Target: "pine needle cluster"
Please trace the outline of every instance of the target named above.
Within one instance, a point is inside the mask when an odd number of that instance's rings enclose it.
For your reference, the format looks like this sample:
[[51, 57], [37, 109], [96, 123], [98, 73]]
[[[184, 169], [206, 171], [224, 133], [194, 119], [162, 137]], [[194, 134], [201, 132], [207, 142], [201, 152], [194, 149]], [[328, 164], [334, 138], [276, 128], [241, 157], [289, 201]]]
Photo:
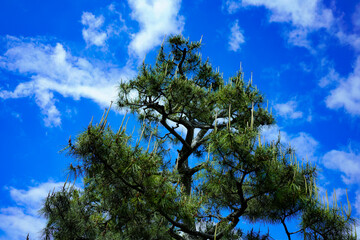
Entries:
[[[294, 149], [283, 145], [280, 140], [267, 143], [261, 136], [261, 127], [274, 124], [274, 118], [263, 97], [251, 79], [246, 82], [241, 68], [234, 76], [225, 81], [221, 73], [212, 67], [209, 60], [203, 61], [200, 53], [201, 41], [191, 42], [181, 36], [172, 36], [160, 48], [154, 66], [143, 63], [134, 79], [120, 84], [117, 107], [128, 109], [137, 116], [142, 125], [138, 139], [126, 133], [127, 117], [123, 118], [120, 129], [115, 131], [109, 126], [107, 119], [110, 109], [106, 110], [100, 122], [95, 124], [91, 121], [88, 128], [72, 142], [70, 138], [66, 151], [77, 161], [69, 167], [74, 176], [83, 178], [84, 187], [79, 189], [67, 182], [61, 191], [49, 193], [42, 211], [48, 222], [44, 231], [44, 239], [227, 239], [271, 239], [271, 233], [245, 232], [241, 225], [260, 222], [283, 225], [287, 238], [302, 235], [304, 239], [357, 239], [353, 232], [354, 221], [349, 210], [344, 211], [343, 207], [331, 206], [321, 201], [316, 184], [317, 168], [310, 163], [302, 164], [297, 160]], [[290, 219], [299, 219], [298, 230], [292, 233], [286, 225]], [[176, 159], [172, 161], [169, 151], [177, 154]]]

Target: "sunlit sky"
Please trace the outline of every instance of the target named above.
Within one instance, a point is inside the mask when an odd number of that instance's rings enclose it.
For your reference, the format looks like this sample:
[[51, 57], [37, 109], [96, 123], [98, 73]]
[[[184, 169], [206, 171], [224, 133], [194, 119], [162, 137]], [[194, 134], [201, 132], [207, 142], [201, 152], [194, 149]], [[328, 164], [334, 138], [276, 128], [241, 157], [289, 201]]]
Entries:
[[[43, 199], [49, 191], [60, 186], [66, 178], [66, 168], [72, 159], [59, 152], [66, 145], [70, 135], [74, 137], [86, 127], [92, 118], [99, 121], [103, 111], [116, 97], [118, 84], [136, 76], [138, 66], [146, 56], [146, 63], [154, 63], [154, 57], [164, 37], [180, 33], [192, 40], [203, 40], [202, 55], [209, 58], [214, 67], [218, 66], [225, 78], [234, 75], [241, 65], [247, 81], [253, 74], [253, 82], [267, 98], [277, 121], [275, 125], [264, 130], [263, 135], [269, 140], [277, 137], [280, 130], [283, 142], [289, 143], [296, 148], [299, 159], [307, 158], [321, 169], [318, 183], [322, 192], [328, 191], [331, 196], [335, 188], [338, 201], [346, 202], [345, 190], [348, 189], [354, 217], [360, 217], [360, 43], [360, 2], [356, 0], [341, 1], [303, 0], [230, 0], [216, 1], [194, 0], [129, 0], [125, 1], [65, 0], [59, 1], [33, 0], [0, 0], [0, 150], [1, 154], [0, 187], [0, 239], [25, 239], [28, 232], [36, 240], [45, 221], [37, 212]], [[110, 113], [109, 122], [114, 128], [119, 125], [123, 114], [115, 109]], [[280, 228], [274, 235], [279, 239], [285, 239], [284, 231]], [[136, 126], [135, 119], [131, 118], [130, 126]]]

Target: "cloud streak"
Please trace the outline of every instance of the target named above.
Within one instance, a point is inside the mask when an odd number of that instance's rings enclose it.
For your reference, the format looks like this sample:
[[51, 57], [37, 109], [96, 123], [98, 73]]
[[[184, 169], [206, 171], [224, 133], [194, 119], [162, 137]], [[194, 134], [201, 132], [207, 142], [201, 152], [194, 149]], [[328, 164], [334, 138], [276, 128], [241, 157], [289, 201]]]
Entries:
[[264, 7], [268, 9], [270, 13], [269, 22], [286, 23], [293, 27], [292, 29], [286, 32], [289, 43], [293, 45], [307, 48], [312, 51], [311, 44], [307, 37], [309, 33], [318, 30], [322, 28], [326, 29], [330, 29], [334, 26], [335, 20], [331, 9], [325, 7], [320, 0], [296, 0], [292, 1], [284, 0], [275, 0], [271, 1], [265, 0], [226, 0], [223, 4], [231, 15], [242, 8], [259, 7]]
[[107, 33], [101, 30], [102, 25], [103, 27], [104, 21], [104, 17], [101, 15], [98, 17], [89, 12], [84, 12], [82, 15], [81, 22], [85, 27], [83, 28], [82, 33], [84, 39], [88, 46], [94, 45], [97, 46], [104, 46], [108, 37]]
[[239, 49], [240, 51], [240, 45], [244, 43], [245, 43], [245, 39], [241, 30], [238, 24], [238, 20], [236, 20], [233, 24], [231, 28], [231, 33], [229, 37], [229, 49], [232, 51], [237, 52]]
[[[40, 109], [46, 126], [61, 126], [61, 113], [55, 104], [60, 100], [56, 94], [76, 100], [83, 98], [91, 99], [102, 107], [110, 105], [110, 101], [117, 99], [117, 86], [121, 81], [125, 81], [135, 76], [135, 72], [130, 65], [132, 56], [142, 57], [154, 47], [160, 44], [165, 34], [176, 34], [182, 31], [184, 23], [184, 18], [178, 15], [180, 8], [181, 0], [154, 0], [150, 1], [140, 0], [129, 0], [129, 5], [132, 10], [131, 17], [139, 23], [139, 32], [133, 34], [129, 46], [125, 46], [129, 51], [130, 56], [125, 56], [127, 65], [122, 68], [106, 64], [102, 61], [97, 61], [96, 65], [88, 59], [72, 55], [62, 43], [48, 44], [43, 39], [7, 37], [6, 40], [8, 47], [5, 53], [0, 58], [0, 68], [10, 72], [16, 76], [27, 77], [29, 81], [22, 81], [13, 89], [0, 89], [0, 98], [4, 99], [21, 98], [33, 98]], [[97, 16], [89, 12], [83, 12], [81, 22], [84, 26], [82, 33], [88, 47], [93, 45], [106, 48], [106, 42], [112, 33], [128, 30], [121, 17], [122, 27], [116, 27], [110, 24], [103, 31], [105, 18], [101, 15]], [[111, 14], [118, 14], [111, 4], [109, 10]]]
[[327, 8], [322, 4], [320, 0], [297, 0], [293, 1], [283, 0], [275, 0], [271, 1], [263, 0], [226, 0], [225, 5], [229, 13], [233, 13], [242, 7], [260, 7], [262, 6], [268, 9], [271, 13], [269, 21], [274, 22], [289, 23], [297, 27], [304, 28], [314, 29], [325, 28], [330, 28], [334, 21], [334, 17], [331, 10]]
[[300, 111], [296, 111], [297, 105], [298, 104], [294, 101], [288, 101], [288, 102], [280, 104], [276, 104], [274, 107], [278, 114], [283, 117], [285, 118], [296, 119], [301, 118], [303, 117], [303, 113]]
[[242, 2], [243, 6], [263, 6], [267, 8], [271, 11], [270, 22], [288, 22], [295, 26], [303, 28], [315, 29], [324, 28], [330, 28], [334, 20], [334, 18], [331, 9], [328, 9], [323, 6], [320, 0], [294, 0], [296, 1], [278, 0], [269, 1], [265, 0], [243, 0]]
[[60, 42], [53, 46], [48, 44], [44, 44], [34, 39], [20, 39], [12, 37], [8, 37], [8, 41], [9, 47], [2, 58], [0, 58], [0, 67], [16, 74], [29, 77], [29, 81], [20, 83], [12, 90], [0, 89], [0, 98], [4, 99], [15, 98], [34, 97], [36, 102], [44, 116], [45, 126], [59, 126], [61, 123], [61, 114], [55, 103], [59, 100], [54, 97], [55, 92], [60, 94], [64, 97], [70, 97], [78, 101], [81, 97], [90, 99], [102, 106], [108, 106], [111, 101], [116, 99], [117, 92], [116, 90], [117, 84], [122, 80], [126, 80], [135, 74], [128, 66], [121, 69], [117, 67], [103, 68], [100, 66], [96, 66], [86, 59], [74, 56], [68, 51], [64, 47]]

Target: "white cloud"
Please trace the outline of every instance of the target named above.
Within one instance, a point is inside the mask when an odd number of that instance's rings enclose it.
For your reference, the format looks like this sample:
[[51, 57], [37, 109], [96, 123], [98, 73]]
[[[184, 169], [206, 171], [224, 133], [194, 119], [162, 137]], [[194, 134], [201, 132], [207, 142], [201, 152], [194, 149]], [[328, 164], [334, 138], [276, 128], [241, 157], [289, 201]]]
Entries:
[[101, 30], [102, 25], [103, 27], [104, 21], [104, 17], [101, 15], [98, 17], [89, 12], [84, 12], [82, 15], [81, 22], [85, 27], [83, 28], [82, 33], [84, 39], [88, 46], [94, 45], [97, 46], [104, 46], [106, 41], [108, 37], [107, 33]]
[[360, 55], [356, 61], [355, 65], [354, 70], [346, 79], [342, 79], [337, 87], [331, 91], [329, 96], [326, 99], [326, 104], [328, 108], [334, 109], [345, 108], [345, 110], [351, 114], [356, 115], [360, 115]]
[[5, 239], [22, 240], [26, 238], [27, 234], [29, 234], [31, 239], [41, 239], [41, 230], [45, 227], [46, 221], [38, 213], [38, 211], [41, 207], [44, 200], [50, 191], [60, 189], [64, 183], [57, 183], [49, 181], [35, 187], [31, 187], [27, 190], [10, 188], [10, 195], [17, 205], [16, 207], [8, 207], [0, 209], [0, 230], [5, 233], [5, 237], [0, 239]]
[[223, 2], [223, 7], [225, 7], [228, 12], [228, 13], [232, 14], [239, 10], [240, 9], [242, 5], [240, 1], [232, 0], [225, 0], [227, 1]]
[[295, 135], [290, 135], [285, 132], [280, 130], [280, 128], [276, 125], [271, 126], [264, 126], [261, 131], [261, 135], [266, 138], [264, 139], [269, 142], [272, 141], [277, 141], [280, 133], [281, 138], [281, 142], [286, 145], [290, 144], [294, 148], [299, 160], [303, 160], [307, 161], [308, 160], [316, 163], [317, 159], [316, 153], [319, 145], [318, 141], [313, 138], [309, 133], [301, 132]]
[[351, 151], [347, 152], [335, 150], [331, 150], [324, 155], [322, 160], [323, 164], [326, 168], [336, 170], [341, 172], [345, 175], [342, 175], [342, 180], [347, 184], [356, 183], [360, 183], [360, 155], [355, 154]]
[[241, 7], [254, 6], [258, 7], [262, 6], [265, 7], [271, 11], [270, 22], [286, 22], [290, 23], [295, 26], [300, 27], [313, 29], [314, 28], [330, 28], [334, 21], [334, 17], [331, 10], [324, 7], [320, 0], [296, 0], [292, 1], [284, 0], [274, 0], [270, 1], [266, 0], [246, 0], [238, 1], [232, 0], [228, 0], [224, 3], [229, 13], [233, 13]]
[[312, 51], [313, 51], [312, 46], [311, 48], [311, 43], [308, 39], [307, 37], [309, 32], [308, 29], [299, 27], [292, 30], [288, 33], [288, 43], [289, 43], [295, 46], [302, 47], [306, 48]]
[[184, 25], [184, 18], [178, 14], [180, 9], [181, 0], [127, 0], [132, 10], [131, 17], [138, 22], [140, 27], [140, 31], [132, 36], [133, 38], [129, 46], [129, 51], [139, 57], [143, 57], [148, 51], [162, 42], [164, 35], [176, 34], [181, 33]]
[[240, 45], [244, 43], [245, 41], [244, 37], [240, 28], [238, 24], [238, 20], [236, 20], [233, 24], [231, 28], [231, 34], [229, 38], [229, 48], [230, 50], [235, 52], [239, 50], [240, 49]]
[[54, 97], [54, 93], [58, 93], [65, 97], [71, 97], [77, 101], [82, 97], [90, 99], [102, 106], [108, 106], [112, 100], [116, 100], [117, 92], [116, 87], [121, 80], [126, 80], [135, 73], [127, 67], [120, 69], [116, 67], [112, 67], [102, 68], [94, 65], [84, 58], [72, 56], [70, 52], [66, 51], [63, 45], [59, 43], [54, 46], [42, 44], [33, 39], [20, 39], [9, 37], [8, 40], [9, 47], [5, 54], [0, 59], [0, 68], [29, 77], [29, 81], [18, 84], [14, 90], [6, 90], [0, 89], [0, 98], [6, 99], [13, 98], [34, 97], [44, 116], [44, 121], [47, 126], [59, 126], [61, 123], [60, 113], [55, 104], [58, 100]]
[[344, 44], [352, 46], [355, 50], [359, 52], [360, 50], [360, 35], [355, 33], [346, 33], [342, 30], [341, 30], [337, 32], [336, 35], [340, 41], [341, 42]]
[[41, 239], [41, 231], [45, 225], [45, 220], [40, 217], [31, 215], [24, 213], [23, 209], [18, 208], [14, 208], [8, 207], [10, 208], [6, 208], [0, 209], [0, 229], [7, 235], [2, 239], [25, 240], [28, 233], [31, 239]]
[[81, 23], [83, 24], [82, 34], [85, 41], [88, 47], [93, 46], [102, 47], [101, 50], [108, 50], [109, 45], [107, 44], [109, 39], [119, 37], [121, 33], [126, 33], [126, 35], [130, 34], [129, 30], [123, 17], [122, 13], [117, 10], [115, 4], [110, 4], [105, 11], [102, 11], [103, 15], [96, 16], [90, 12], [83, 12], [81, 19]]
[[324, 87], [328, 86], [333, 83], [337, 83], [341, 81], [342, 80], [340, 76], [333, 67], [330, 67], [328, 72], [325, 76], [320, 79], [319, 84], [320, 87]]
[[355, 51], [359, 52], [360, 50], [360, 36], [359, 32], [360, 28], [360, 2], [356, 7], [354, 12], [352, 16], [352, 20], [353, 26], [352, 32], [349, 32], [349, 29], [344, 28], [341, 24], [338, 24], [339, 28], [335, 34], [335, 36], [339, 39], [342, 44], [349, 45], [353, 47]]
[[316, 156], [316, 151], [319, 144], [318, 141], [313, 138], [310, 134], [302, 132], [298, 134], [293, 136], [292, 135], [290, 141], [291, 145], [295, 147], [295, 150], [300, 160], [306, 160], [307, 158], [312, 161], [316, 161], [317, 157]]
[[303, 113], [300, 111], [296, 111], [297, 105], [297, 104], [294, 100], [281, 104], [276, 104], [274, 107], [277, 113], [281, 116], [285, 118], [297, 119], [303, 117]]
[[271, 1], [265, 0], [243, 0], [242, 2], [243, 6], [263, 6], [267, 8], [271, 11], [270, 22], [288, 22], [295, 26], [301, 27], [312, 28], [329, 28], [333, 24], [334, 18], [331, 10], [326, 8], [322, 5], [320, 0], [296, 0], [292, 1], [284, 0], [275, 0]]
[[293, 45], [306, 48], [313, 51], [311, 44], [307, 37], [309, 33], [322, 28], [329, 29], [333, 27], [335, 20], [331, 9], [326, 8], [322, 3], [321, 0], [295, 0], [291, 1], [287, 0], [271, 0], [273, 1], [265, 0], [226, 0], [224, 5], [229, 13], [233, 13], [242, 7], [266, 7], [270, 12], [269, 22], [287, 23], [290, 24], [292, 28], [286, 33], [289, 43]]
[[125, 32], [129, 34], [129, 29], [124, 18], [122, 13], [115, 8], [117, 7], [113, 4], [110, 4], [107, 8], [109, 12], [109, 17], [115, 16], [116, 18], [114, 19], [113, 17], [111, 20], [112, 23], [107, 26], [107, 33], [109, 37], [112, 35], [118, 35], [122, 32]]
[[[32, 208], [29, 210], [39, 209], [41, 206], [45, 197], [48, 195], [49, 191], [51, 191], [55, 189], [59, 189], [63, 187], [64, 183], [57, 183], [50, 181], [41, 184], [35, 187], [29, 187], [28, 190], [18, 189], [12, 187], [8, 188], [10, 189], [10, 195], [11, 197], [18, 205], [27, 207], [28, 208]], [[33, 212], [31, 213], [35, 214], [37, 213]]]

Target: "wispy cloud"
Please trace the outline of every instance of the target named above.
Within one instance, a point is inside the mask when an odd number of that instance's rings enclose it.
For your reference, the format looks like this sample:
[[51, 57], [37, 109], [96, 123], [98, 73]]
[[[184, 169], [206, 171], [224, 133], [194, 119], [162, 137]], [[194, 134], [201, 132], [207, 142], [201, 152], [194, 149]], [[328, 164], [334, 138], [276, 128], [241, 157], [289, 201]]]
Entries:
[[59, 43], [54, 46], [50, 44], [44, 44], [35, 39], [22, 39], [11, 37], [7, 38], [9, 46], [7, 51], [0, 59], [0, 67], [16, 74], [29, 77], [29, 81], [18, 84], [14, 90], [10, 90], [0, 89], [0, 98], [5, 99], [13, 98], [34, 97], [44, 116], [44, 121], [47, 126], [59, 126], [61, 123], [61, 114], [55, 103], [59, 100], [55, 98], [54, 93], [58, 93], [65, 97], [70, 97], [78, 101], [81, 97], [90, 99], [102, 106], [108, 106], [111, 101], [116, 99], [117, 89], [117, 85], [120, 81], [128, 79], [135, 74], [128, 66], [121, 69], [116, 66], [112, 67], [101, 67], [99, 63], [97, 67], [88, 60], [84, 58], [74, 56]]
[[295, 26], [299, 27], [308, 28], [329, 28], [333, 24], [334, 18], [331, 9], [324, 7], [320, 0], [297, 0], [293, 1], [283, 0], [275, 0], [271, 1], [263, 0], [243, 0], [242, 2], [244, 6], [263, 6], [267, 8], [271, 11], [270, 20], [272, 22], [288, 22]]
[[334, 25], [335, 19], [331, 9], [325, 7], [320, 0], [296, 0], [292, 1], [284, 0], [275, 0], [271, 1], [265, 0], [226, 0], [224, 4], [230, 14], [241, 8], [252, 7], [266, 7], [270, 12], [269, 22], [285, 23], [290, 25], [293, 28], [286, 33], [289, 43], [293, 45], [311, 49], [311, 44], [307, 37], [309, 33], [322, 28], [329, 29]]
[[297, 28], [293, 29], [287, 33], [288, 37], [288, 43], [295, 46], [302, 47], [309, 49], [311, 51], [313, 51], [311, 44], [311, 43], [308, 38], [308, 36], [309, 30], [305, 28]]
[[263, 0], [244, 0], [240, 1], [232, 0], [226, 0], [225, 5], [228, 9], [228, 11], [232, 13], [237, 10], [241, 7], [246, 7], [255, 6], [259, 7], [261, 6], [265, 7], [270, 10], [271, 13], [269, 21], [272, 22], [286, 22], [298, 27], [307, 28], [329, 28], [333, 24], [334, 18], [331, 9], [324, 7], [320, 0], [296, 0], [292, 1], [284, 0], [275, 0], [271, 1]]
[[352, 22], [354, 26], [355, 30], [360, 30], [360, 3], [358, 3], [355, 9], [355, 11], [352, 16]]
[[227, 1], [223, 1], [223, 8], [225, 8], [229, 14], [233, 14], [234, 13], [240, 9], [242, 5], [240, 1], [234, 0], [225, 0]]
[[296, 111], [297, 106], [297, 102], [293, 100], [287, 102], [286, 103], [276, 104], [274, 107], [277, 113], [281, 116], [285, 118], [295, 119], [302, 118], [303, 116], [303, 112], [299, 111]]
[[127, 0], [132, 10], [131, 17], [139, 23], [140, 31], [134, 34], [131, 42], [129, 48], [130, 53], [134, 53], [138, 57], [142, 57], [155, 46], [160, 45], [163, 39], [164, 35], [177, 34], [182, 32], [184, 24], [184, 16], [179, 15], [181, 0]]
[[101, 14], [96, 15], [90, 12], [83, 12], [81, 18], [81, 22], [83, 26], [82, 35], [88, 47], [94, 46], [98, 47], [102, 50], [107, 50], [113, 47], [110, 43], [113, 43], [109, 40], [118, 39], [122, 37], [120, 36], [124, 36], [127, 38], [131, 35], [130, 30], [127, 25], [122, 13], [118, 11], [115, 4], [111, 4], [106, 8], [101, 10]]
[[81, 22], [85, 27], [83, 28], [82, 33], [84, 39], [88, 46], [94, 45], [97, 46], [104, 46], [108, 37], [107, 33], [101, 29], [104, 23], [104, 17], [101, 15], [97, 17], [93, 14], [89, 12], [84, 12], [82, 15]]
[[[349, 74], [347, 78], [338, 80], [339, 82], [338, 86], [330, 92], [329, 96], [326, 99], [326, 104], [328, 108], [335, 109], [344, 108], [348, 112], [353, 115], [360, 115], [360, 55], [356, 60], [353, 72]], [[332, 75], [339, 76], [335, 71]]]
[[[306, 48], [313, 54], [318, 53], [317, 49], [312, 41], [308, 37], [310, 33], [317, 33], [320, 39], [324, 33], [339, 39], [340, 43], [352, 46], [357, 55], [360, 51], [360, 35], [357, 33], [360, 28], [360, 21], [358, 20], [360, 15], [360, 2], [356, 7], [352, 16], [353, 30], [349, 29], [345, 30], [341, 23], [341, 19], [334, 16], [332, 9], [325, 6], [321, 0], [296, 0], [294, 1], [280, 0], [269, 1], [265, 0], [245, 0], [239, 1], [231, 0], [227, 0], [222, 3], [228, 8], [228, 12], [232, 13], [240, 8], [259, 7], [265, 7], [270, 13], [269, 22], [274, 22], [286, 24], [289, 28], [284, 28], [287, 39], [289, 44]], [[353, 71], [346, 78], [342, 77], [331, 67], [330, 67], [327, 75], [322, 78], [319, 82], [320, 87], [328, 87], [330, 84], [337, 85], [329, 94], [325, 101], [328, 108], [335, 109], [343, 108], [349, 113], [353, 115], [360, 115], [360, 56], [358, 56]], [[301, 118], [302, 112], [294, 112], [289, 104], [277, 105], [279, 114], [291, 118]]]
[[336, 34], [336, 35], [340, 41], [341, 42], [346, 45], [350, 45], [351, 46], [358, 52], [360, 51], [360, 34], [356, 33], [346, 33], [345, 31], [341, 30], [339, 30]]
[[307, 161], [307, 159], [312, 161], [316, 161], [318, 157], [317, 156], [317, 151], [319, 144], [319, 142], [312, 137], [309, 133], [301, 132], [297, 134], [292, 136], [291, 135], [289, 141], [292, 147], [293, 145], [298, 156], [299, 156], [299, 160], [303, 160]]
[[339, 171], [343, 173], [342, 178], [345, 184], [360, 183], [360, 155], [353, 152], [351, 150], [347, 152], [344, 151], [332, 150], [323, 155], [322, 162], [326, 168], [335, 170]]
[[16, 205], [0, 209], [0, 230], [5, 233], [5, 237], [0, 239], [24, 240], [29, 233], [31, 239], [41, 239], [41, 231], [46, 225], [45, 219], [40, 216], [38, 212], [42, 205], [45, 198], [50, 191], [57, 190], [62, 187], [64, 183], [58, 183], [50, 181], [49, 182], [43, 183], [35, 187], [31, 187], [26, 190], [13, 188], [8, 188], [12, 199]]
[[349, 33], [349, 29], [340, 29], [336, 34], [336, 35], [342, 43], [352, 46], [359, 54], [360, 48], [360, 3], [358, 3], [352, 16], [352, 20], [353, 28], [351, 33], [351, 29]]
[[[357, 191], [356, 193], [355, 202], [354, 207], [355, 205], [356, 212], [359, 217], [360, 215], [360, 191]], [[359, 225], [359, 229], [356, 230], [359, 232], [358, 230], [360, 230], [360, 226]]]
[[[97, 60], [95, 65], [92, 60], [81, 57], [75, 56], [61, 43], [45, 43], [44, 39], [7, 37], [6, 41], [8, 46], [6, 51], [0, 58], [0, 69], [4, 69], [17, 75], [28, 77], [28, 81], [21, 82], [13, 89], [0, 89], [0, 98], [4, 99], [29, 97], [34, 98], [44, 117], [45, 126], [61, 126], [61, 113], [56, 106], [59, 100], [55, 94], [59, 94], [64, 97], [70, 97], [76, 100], [87, 97], [103, 107], [109, 105], [110, 101], [117, 99], [117, 86], [121, 81], [125, 81], [135, 75], [130, 60], [132, 56], [141, 57], [154, 47], [160, 44], [165, 34], [174, 34], [182, 32], [185, 19], [179, 13], [181, 0], [153, 0], [149, 1], [143, 0], [129, 0], [129, 5], [132, 10], [131, 17], [138, 22], [141, 29], [132, 35], [132, 39], [129, 46], [124, 47], [129, 49], [130, 56], [125, 56], [127, 65], [122, 68]], [[88, 11], [83, 13], [81, 21], [84, 26], [83, 37], [89, 47], [93, 45], [104, 47], [111, 34], [116, 35], [123, 31], [129, 32], [120, 13], [116, 10], [114, 5], [110, 5], [105, 12], [113, 17], [114, 13], [119, 19], [112, 19], [120, 26], [115, 26], [111, 23], [105, 25], [103, 15], [96, 16]]]
[[337, 73], [333, 66], [330, 66], [328, 70], [328, 71], [325, 76], [320, 79], [319, 84], [320, 87], [329, 87], [327, 86], [331, 85], [335, 83], [339, 83], [342, 79], [343, 80], [340, 76], [339, 73]]
[[245, 39], [241, 30], [238, 23], [238, 20], [236, 20], [232, 25], [231, 29], [231, 33], [229, 37], [229, 48], [230, 50], [235, 52], [239, 50], [240, 49], [240, 45], [244, 43], [245, 41]]

